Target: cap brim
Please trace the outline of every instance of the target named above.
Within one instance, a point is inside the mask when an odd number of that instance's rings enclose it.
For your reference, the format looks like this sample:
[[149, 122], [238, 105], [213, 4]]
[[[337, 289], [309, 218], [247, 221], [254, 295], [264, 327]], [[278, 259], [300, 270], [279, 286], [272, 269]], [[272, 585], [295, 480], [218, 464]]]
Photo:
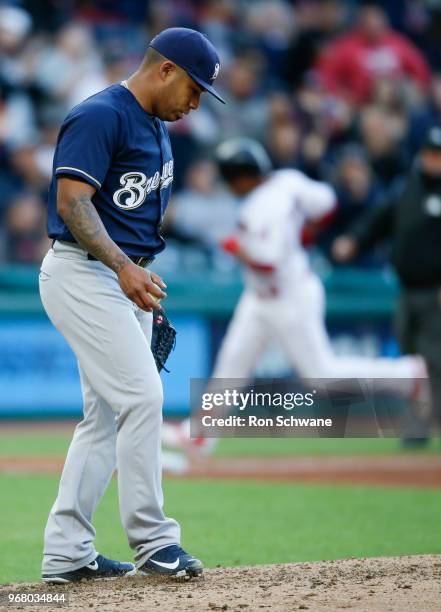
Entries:
[[204, 82], [203, 80], [196, 76], [191, 72], [187, 71], [191, 78], [208, 92], [221, 102], [226, 105], [226, 102], [220, 95], [213, 86], [208, 83]]

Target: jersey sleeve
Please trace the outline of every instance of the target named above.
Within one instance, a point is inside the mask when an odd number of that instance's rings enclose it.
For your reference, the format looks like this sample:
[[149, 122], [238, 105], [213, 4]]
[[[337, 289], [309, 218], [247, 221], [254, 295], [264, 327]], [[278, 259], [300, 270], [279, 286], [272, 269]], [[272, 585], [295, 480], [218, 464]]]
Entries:
[[337, 199], [334, 190], [327, 184], [323, 182], [313, 180], [305, 175], [298, 173], [295, 179], [295, 184], [293, 184], [294, 197], [298, 204], [306, 219], [311, 220], [317, 220], [328, 214], [336, 207]]
[[66, 119], [61, 129], [55, 156], [55, 173], [57, 177], [65, 175], [74, 175], [98, 189], [101, 187], [118, 146], [119, 122], [119, 116], [116, 110], [106, 105], [85, 103], [76, 107]]

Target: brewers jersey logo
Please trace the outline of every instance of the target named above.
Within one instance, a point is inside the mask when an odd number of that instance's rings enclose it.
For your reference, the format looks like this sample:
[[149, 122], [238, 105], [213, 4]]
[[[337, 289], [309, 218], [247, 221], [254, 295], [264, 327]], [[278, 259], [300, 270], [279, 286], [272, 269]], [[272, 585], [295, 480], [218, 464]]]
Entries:
[[148, 178], [143, 172], [127, 172], [120, 177], [120, 183], [122, 187], [116, 191], [113, 196], [113, 202], [120, 208], [127, 210], [135, 209], [142, 205], [149, 193], [158, 188], [162, 189], [168, 186], [173, 180], [173, 159], [165, 163], [162, 169], [162, 175], [158, 171], [152, 176]]

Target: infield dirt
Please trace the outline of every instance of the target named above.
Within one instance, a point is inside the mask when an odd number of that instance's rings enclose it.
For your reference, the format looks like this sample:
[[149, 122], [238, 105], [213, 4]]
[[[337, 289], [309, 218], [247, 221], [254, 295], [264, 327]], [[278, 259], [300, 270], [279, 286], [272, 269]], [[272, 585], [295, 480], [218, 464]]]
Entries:
[[[69, 594], [69, 605], [63, 608], [38, 605], [39, 610], [47, 612], [63, 609], [79, 611], [90, 610], [105, 612], [125, 610], [132, 612], [168, 611], [195, 612], [225, 610], [237, 612], [252, 612], [266, 609], [276, 612], [288, 612], [296, 610], [353, 610], [358, 612], [409, 611], [421, 610], [422, 612], [440, 610], [441, 592], [441, 555], [426, 555], [389, 558], [353, 559], [325, 562], [210, 569], [206, 571], [204, 579], [187, 581], [175, 581], [136, 577], [114, 581], [58, 586], [50, 586], [42, 584], [20, 584], [0, 586], [0, 596], [9, 591], [34, 593], [43, 592], [64, 593]], [[0, 611], [13, 610], [12, 606], [0, 607]]]
[[[261, 480], [324, 483], [399, 486], [425, 488], [441, 488], [441, 455], [399, 455], [397, 456], [300, 457], [268, 457], [264, 458], [250, 457], [234, 457], [206, 458], [190, 462], [188, 470], [178, 476], [189, 478], [257, 479]], [[60, 474], [63, 466], [64, 457], [49, 456], [13, 457], [2, 456], [0, 460], [0, 473], [14, 474], [23, 473], [35, 473], [42, 474], [49, 473]]]

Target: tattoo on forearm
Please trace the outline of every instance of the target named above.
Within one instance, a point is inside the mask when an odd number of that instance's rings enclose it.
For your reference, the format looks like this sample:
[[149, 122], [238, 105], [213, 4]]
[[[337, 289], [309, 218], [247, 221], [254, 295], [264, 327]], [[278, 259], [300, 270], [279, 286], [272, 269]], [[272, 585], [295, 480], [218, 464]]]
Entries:
[[92, 255], [116, 272], [118, 273], [130, 260], [112, 240], [106, 230], [89, 196], [83, 195], [69, 201], [68, 205], [64, 208], [62, 216], [67, 226], [80, 245]]

